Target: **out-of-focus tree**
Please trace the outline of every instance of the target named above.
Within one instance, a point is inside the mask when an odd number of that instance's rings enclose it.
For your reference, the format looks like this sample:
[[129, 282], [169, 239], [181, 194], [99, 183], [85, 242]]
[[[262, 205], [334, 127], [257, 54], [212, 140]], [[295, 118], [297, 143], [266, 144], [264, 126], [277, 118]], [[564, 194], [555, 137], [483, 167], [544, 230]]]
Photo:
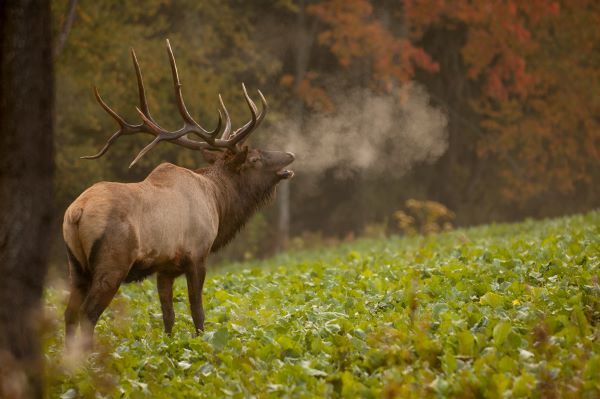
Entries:
[[[312, 33], [317, 39], [316, 44], [313, 36], [308, 45], [319, 45], [328, 50], [343, 70], [358, 69], [360, 77], [348, 80], [351, 86], [364, 85], [379, 90], [389, 91], [398, 88], [399, 84], [413, 79], [416, 67], [432, 72], [437, 71], [438, 66], [424, 50], [411, 42], [407, 36], [394, 34], [374, 13], [372, 2], [368, 0], [326, 0], [312, 3], [306, 6], [304, 21], [311, 17], [320, 23], [320, 29]], [[308, 60], [301, 74], [282, 76], [283, 86], [293, 86], [296, 94], [314, 111], [331, 112], [336, 107], [319, 78], [332, 73], [322, 64], [308, 64]], [[307, 23], [314, 27], [319, 26], [313, 21]], [[397, 11], [397, 17], [402, 15]], [[401, 23], [403, 18], [397, 18]]]
[[[372, 2], [368, 0], [327, 0], [311, 6], [309, 12], [326, 24], [326, 28], [319, 33], [319, 40], [320, 44], [327, 46], [336, 57], [342, 67], [348, 67], [354, 62], [368, 62], [371, 73], [372, 84], [376, 83], [381, 85], [388, 90], [414, 78], [415, 68], [420, 68], [432, 72], [437, 71], [438, 66], [424, 50], [412, 43], [407, 35], [396, 35], [375, 16]], [[406, 21], [400, 18], [401, 25], [406, 25]], [[400, 9], [395, 11], [400, 16]]]
[[472, 98], [471, 105], [480, 117], [482, 135], [478, 137], [477, 150], [479, 156], [494, 164], [495, 173], [501, 180], [498, 191], [511, 203], [523, 206], [537, 197], [555, 194], [573, 194], [578, 186], [590, 196], [594, 196], [594, 183], [598, 181], [598, 163], [600, 159], [600, 102], [597, 94], [600, 89], [600, 58], [598, 51], [600, 32], [596, 27], [600, 21], [600, 6], [598, 2], [585, 0], [560, 2], [552, 0], [490, 2], [448, 1], [418, 1], [407, 0], [404, 4], [411, 22], [413, 37], [419, 38], [435, 24], [466, 31], [466, 40], [460, 52], [467, 67], [467, 78], [478, 85], [480, 93]]
[[560, 4], [560, 17], [554, 15], [542, 16], [530, 34], [536, 46], [525, 56], [530, 81], [523, 96], [510, 96], [502, 101], [489, 101], [481, 103], [481, 112], [485, 116], [484, 127], [492, 133], [481, 143], [479, 150], [482, 156], [492, 155], [511, 167], [499, 168], [499, 174], [505, 182], [502, 191], [505, 198], [517, 203], [522, 203], [528, 199], [555, 193], [573, 195], [578, 187], [590, 197], [599, 195], [598, 186], [600, 155], [600, 77], [600, 30], [591, 27], [600, 26], [600, 3], [592, 1], [567, 1]]
[[42, 364], [39, 339], [39, 329], [43, 315], [41, 308], [41, 297], [46, 273], [52, 205], [53, 149], [53, 89], [50, 5], [48, 1], [28, 0], [7, 0], [0, 8], [0, 78], [0, 235], [0, 398], [42, 398]]

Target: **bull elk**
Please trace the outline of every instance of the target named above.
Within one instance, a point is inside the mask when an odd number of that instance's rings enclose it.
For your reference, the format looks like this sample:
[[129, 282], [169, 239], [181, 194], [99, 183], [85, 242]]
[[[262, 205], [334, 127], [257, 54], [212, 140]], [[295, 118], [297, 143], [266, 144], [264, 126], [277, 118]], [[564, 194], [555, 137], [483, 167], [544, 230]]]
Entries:
[[273, 197], [277, 183], [293, 176], [293, 172], [284, 168], [295, 160], [292, 153], [248, 148], [244, 142], [263, 120], [269, 107], [262, 93], [258, 91], [262, 105], [261, 113], [242, 84], [243, 93], [251, 114], [251, 120], [233, 132], [230, 117], [219, 94], [218, 126], [212, 131], [205, 130], [190, 115], [184, 102], [174, 55], [167, 39], [167, 46], [178, 109], [184, 125], [176, 131], [169, 131], [159, 126], [150, 114], [139, 64], [133, 48], [131, 52], [138, 85], [140, 107], [136, 108], [142, 122], [131, 125], [105, 103], [95, 87], [95, 96], [99, 104], [118, 123], [119, 128], [96, 155], [81, 158], [96, 159], [102, 156], [119, 137], [141, 133], [153, 135], [154, 139], [137, 154], [130, 167], [161, 141], [166, 141], [193, 150], [199, 150], [208, 163], [206, 167], [193, 170], [166, 163], [159, 165], [143, 181], [135, 183], [99, 182], [86, 190], [66, 209], [63, 225], [63, 234], [67, 249], [70, 278], [70, 296], [65, 313], [66, 344], [71, 343], [79, 324], [86, 347], [91, 345], [95, 325], [123, 282], [138, 281], [157, 272], [157, 283], [165, 331], [170, 334], [174, 323], [172, 287], [175, 278], [183, 274], [186, 278], [191, 312], [196, 331], [204, 330], [204, 316], [202, 293], [206, 272], [205, 262], [208, 256], [228, 243], [254, 212]]

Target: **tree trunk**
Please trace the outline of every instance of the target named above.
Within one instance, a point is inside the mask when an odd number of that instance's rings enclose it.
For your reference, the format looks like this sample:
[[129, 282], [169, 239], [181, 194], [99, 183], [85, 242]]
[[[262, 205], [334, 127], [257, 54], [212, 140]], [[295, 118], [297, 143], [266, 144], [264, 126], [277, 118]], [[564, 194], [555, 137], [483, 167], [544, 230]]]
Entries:
[[289, 239], [290, 219], [290, 189], [289, 180], [285, 180], [280, 183], [278, 189], [278, 250], [281, 251], [286, 250]]
[[46, 0], [5, 0], [0, 7], [1, 52], [0, 65], [1, 84], [0, 111], [0, 398], [37, 398], [43, 396], [41, 354], [38, 339], [38, 328], [41, 315], [41, 297], [46, 270], [52, 205], [53, 151], [52, 131], [53, 91], [50, 2]]
[[[315, 39], [317, 27], [316, 20], [309, 26], [307, 22], [306, 5], [306, 0], [300, 0], [298, 6], [298, 12], [296, 20], [295, 38], [293, 50], [294, 64], [295, 91], [296, 93], [301, 82], [305, 77], [308, 68], [310, 52], [312, 46]], [[290, 191], [290, 183], [286, 180], [279, 183], [277, 200], [278, 206], [278, 250], [285, 250], [289, 239], [291, 216], [290, 207], [291, 192]], [[298, 131], [302, 131], [305, 114], [305, 107], [302, 99], [296, 98], [293, 107], [293, 116], [298, 124]]]

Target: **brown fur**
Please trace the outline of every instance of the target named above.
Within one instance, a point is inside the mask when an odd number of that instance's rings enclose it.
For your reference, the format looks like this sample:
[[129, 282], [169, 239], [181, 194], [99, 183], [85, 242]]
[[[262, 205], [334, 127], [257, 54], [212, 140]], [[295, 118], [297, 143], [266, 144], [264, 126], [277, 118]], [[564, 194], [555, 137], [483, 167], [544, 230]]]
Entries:
[[295, 159], [292, 154], [247, 149], [239, 153], [206, 154], [212, 165], [195, 171], [168, 164], [161, 164], [142, 182], [129, 184], [105, 182], [98, 183], [86, 190], [66, 211], [63, 226], [63, 233], [69, 255], [71, 295], [65, 314], [67, 342], [73, 337], [79, 318], [86, 340], [90, 345], [95, 324], [123, 282], [138, 281], [154, 273], [158, 273], [157, 279], [165, 329], [170, 334], [174, 320], [172, 301], [172, 280], [182, 274], [186, 275], [192, 316], [197, 330], [203, 330], [202, 289], [206, 273], [205, 261], [210, 252], [214, 252], [228, 243], [257, 209], [272, 198], [277, 184], [281, 179], [291, 177], [291, 172], [281, 170]]

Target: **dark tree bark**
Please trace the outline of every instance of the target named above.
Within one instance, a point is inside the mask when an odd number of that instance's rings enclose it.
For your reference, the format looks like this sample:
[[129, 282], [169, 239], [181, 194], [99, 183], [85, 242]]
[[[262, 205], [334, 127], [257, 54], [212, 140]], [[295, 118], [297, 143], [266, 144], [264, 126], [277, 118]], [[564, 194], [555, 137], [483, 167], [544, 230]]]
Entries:
[[53, 152], [52, 130], [53, 126], [53, 87], [50, 2], [46, 0], [4, 0], [0, 6], [1, 55], [0, 62], [0, 316], [0, 398], [17, 398], [42, 397], [43, 392], [41, 375], [42, 365], [38, 333], [39, 321], [41, 317], [41, 297], [47, 266], [52, 202]]

